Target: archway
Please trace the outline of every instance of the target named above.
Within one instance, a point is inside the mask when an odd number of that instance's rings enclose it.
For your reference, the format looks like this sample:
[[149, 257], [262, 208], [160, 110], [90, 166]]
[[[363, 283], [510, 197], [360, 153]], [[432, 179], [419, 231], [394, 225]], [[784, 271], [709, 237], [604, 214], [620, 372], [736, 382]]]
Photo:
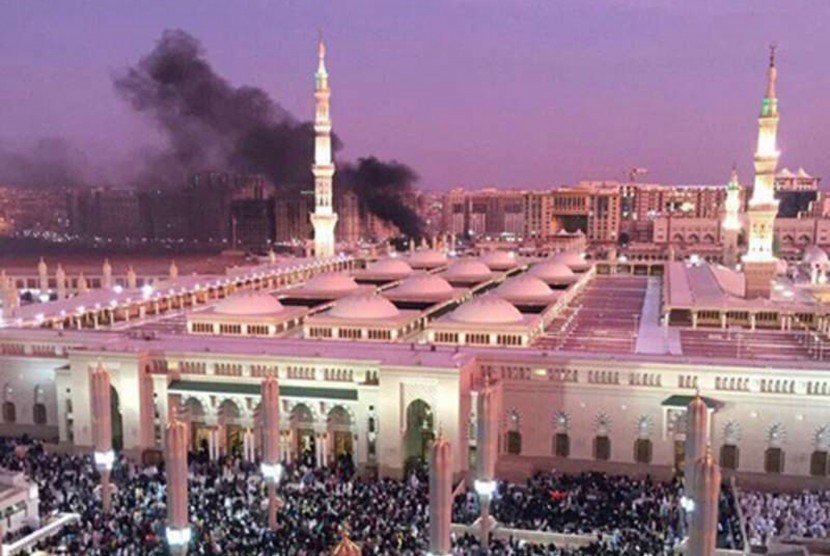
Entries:
[[239, 407], [233, 400], [225, 399], [220, 404], [218, 410], [218, 417], [219, 425], [224, 429], [224, 441], [227, 454], [237, 454], [242, 452], [242, 438], [241, 415]]
[[314, 463], [316, 452], [316, 439], [314, 429], [314, 416], [311, 410], [307, 405], [301, 403], [294, 406], [290, 413], [289, 419], [292, 435], [295, 440], [294, 448], [296, 452], [297, 458], [303, 461]]
[[404, 441], [405, 453], [404, 463], [407, 470], [415, 466], [421, 465], [427, 461], [430, 446], [434, 438], [434, 418], [431, 406], [419, 398], [410, 403], [406, 410], [406, 429]]
[[331, 452], [336, 461], [342, 458], [351, 458], [354, 451], [353, 441], [352, 420], [350, 415], [346, 409], [341, 406], [334, 406], [329, 412], [327, 420], [327, 430], [330, 440], [332, 449]]
[[187, 399], [184, 405], [184, 419], [189, 425], [191, 449], [195, 451], [207, 450], [208, 442], [210, 431], [205, 422], [205, 412], [201, 401], [192, 397]]

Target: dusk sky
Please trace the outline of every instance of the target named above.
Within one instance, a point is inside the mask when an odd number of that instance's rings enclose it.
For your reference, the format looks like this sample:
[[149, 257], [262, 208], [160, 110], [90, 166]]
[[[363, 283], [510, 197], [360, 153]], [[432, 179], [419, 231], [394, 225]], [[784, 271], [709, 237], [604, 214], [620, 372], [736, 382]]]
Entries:
[[348, 159], [371, 154], [406, 162], [421, 175], [420, 186], [437, 190], [455, 186], [547, 187], [589, 179], [620, 179], [632, 165], [649, 168], [648, 180], [670, 183], [722, 183], [736, 161], [744, 183], [750, 181], [758, 113], [764, 88], [768, 43], [778, 43], [781, 165], [830, 178], [830, 55], [830, 0], [555, 0], [290, 1], [212, 1], [72, 2], [3, 0], [0, 4], [0, 144], [10, 149], [49, 136], [65, 137], [85, 150], [93, 162], [110, 166], [158, 138], [152, 127], [115, 94], [111, 79], [151, 50], [165, 29], [181, 28], [201, 41], [214, 68], [234, 84], [259, 86], [300, 119], [312, 118], [317, 29], [324, 31], [328, 46], [334, 129], [347, 145], [339, 156]]

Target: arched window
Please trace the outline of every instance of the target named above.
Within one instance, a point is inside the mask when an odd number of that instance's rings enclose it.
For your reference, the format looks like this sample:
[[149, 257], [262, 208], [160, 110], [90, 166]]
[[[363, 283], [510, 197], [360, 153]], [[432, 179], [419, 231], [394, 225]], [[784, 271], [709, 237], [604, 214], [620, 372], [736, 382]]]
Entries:
[[721, 446], [720, 455], [720, 466], [725, 469], [733, 470], [737, 470], [739, 465], [740, 451], [737, 445], [725, 444]]
[[653, 449], [651, 440], [647, 438], [639, 438], [635, 441], [634, 450], [634, 457], [636, 462], [639, 463], [650, 464], [652, 460], [652, 455]]
[[826, 427], [821, 427], [815, 434], [815, 449], [811, 455], [810, 466], [810, 473], [812, 476], [825, 477], [830, 473], [830, 459], [828, 456], [830, 449], [830, 426]]
[[556, 457], [561, 457], [565, 458], [569, 456], [570, 452], [569, 423], [570, 420], [568, 414], [563, 411], [556, 414], [554, 423], [556, 432], [553, 438], [553, 452]]
[[611, 441], [609, 437], [605, 435], [597, 435], [594, 439], [594, 456], [596, 460], [606, 461], [610, 460], [611, 450]]
[[783, 445], [786, 436], [786, 432], [782, 424], [778, 423], [771, 427], [768, 434], [768, 447], [765, 452], [764, 464], [764, 468], [767, 473], [779, 474], [784, 472], [785, 458], [785, 453], [783, 449]]
[[16, 423], [16, 407], [13, 398], [14, 393], [12, 387], [7, 383], [4, 388], [3, 418], [3, 422], [11, 424]]
[[45, 402], [45, 393], [44, 388], [40, 385], [36, 385], [34, 392], [33, 417], [34, 424], [39, 425], [45, 425], [47, 422], [47, 414]]

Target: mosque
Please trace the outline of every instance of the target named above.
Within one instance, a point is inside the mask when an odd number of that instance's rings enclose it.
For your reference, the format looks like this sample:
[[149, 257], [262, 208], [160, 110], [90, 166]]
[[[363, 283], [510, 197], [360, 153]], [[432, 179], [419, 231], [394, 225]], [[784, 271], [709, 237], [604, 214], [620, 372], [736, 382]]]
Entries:
[[238, 449], [259, 431], [260, 390], [264, 377], [278, 377], [282, 460], [312, 456], [318, 466], [347, 455], [364, 471], [400, 477], [409, 463], [425, 457], [439, 429], [452, 447], [454, 473], [469, 472], [476, 459], [476, 403], [485, 386], [492, 389], [498, 413], [498, 473], [526, 474], [538, 469], [629, 471], [635, 473], [680, 471], [685, 455], [687, 406], [699, 391], [709, 414], [708, 444], [725, 473], [756, 482], [826, 478], [830, 469], [830, 364], [825, 360], [830, 318], [824, 274], [829, 260], [821, 250], [809, 249], [801, 265], [782, 266], [772, 253], [772, 231], [775, 207], [771, 180], [777, 164], [776, 134], [778, 118], [775, 59], [772, 55], [755, 159], [756, 179], [747, 215], [729, 201], [723, 227], [735, 239], [738, 230], [748, 229], [748, 247], [742, 258], [737, 240], [725, 242], [727, 267], [691, 261], [659, 262], [592, 261], [576, 251], [526, 256], [496, 250], [458, 258], [440, 240], [411, 251], [366, 259], [338, 253], [334, 233], [329, 75], [322, 40], [315, 82], [315, 158], [314, 259], [271, 259], [221, 274], [180, 276], [175, 270], [147, 285], [103, 286], [53, 301], [17, 307], [6, 276], [2, 284], [6, 310], [0, 323], [1, 435], [31, 434], [85, 451], [92, 447], [91, 371], [103, 367], [111, 373], [114, 446], [138, 457], [163, 448], [165, 424], [173, 415], [186, 423], [191, 447], [208, 443], [214, 454]]

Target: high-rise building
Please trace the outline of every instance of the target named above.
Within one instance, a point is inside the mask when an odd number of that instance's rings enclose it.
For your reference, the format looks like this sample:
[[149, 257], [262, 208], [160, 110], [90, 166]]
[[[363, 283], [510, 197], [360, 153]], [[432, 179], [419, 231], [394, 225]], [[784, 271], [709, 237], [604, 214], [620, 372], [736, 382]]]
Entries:
[[310, 219], [314, 230], [314, 246], [315, 256], [319, 258], [331, 257], [335, 251], [335, 227], [339, 218], [333, 209], [333, 177], [335, 168], [332, 157], [330, 107], [330, 91], [325, 63], [325, 46], [321, 35], [318, 47], [318, 67], [315, 78], [315, 102], [316, 106], [314, 127], [315, 133], [315, 156], [312, 170], [315, 182], [315, 207]]

